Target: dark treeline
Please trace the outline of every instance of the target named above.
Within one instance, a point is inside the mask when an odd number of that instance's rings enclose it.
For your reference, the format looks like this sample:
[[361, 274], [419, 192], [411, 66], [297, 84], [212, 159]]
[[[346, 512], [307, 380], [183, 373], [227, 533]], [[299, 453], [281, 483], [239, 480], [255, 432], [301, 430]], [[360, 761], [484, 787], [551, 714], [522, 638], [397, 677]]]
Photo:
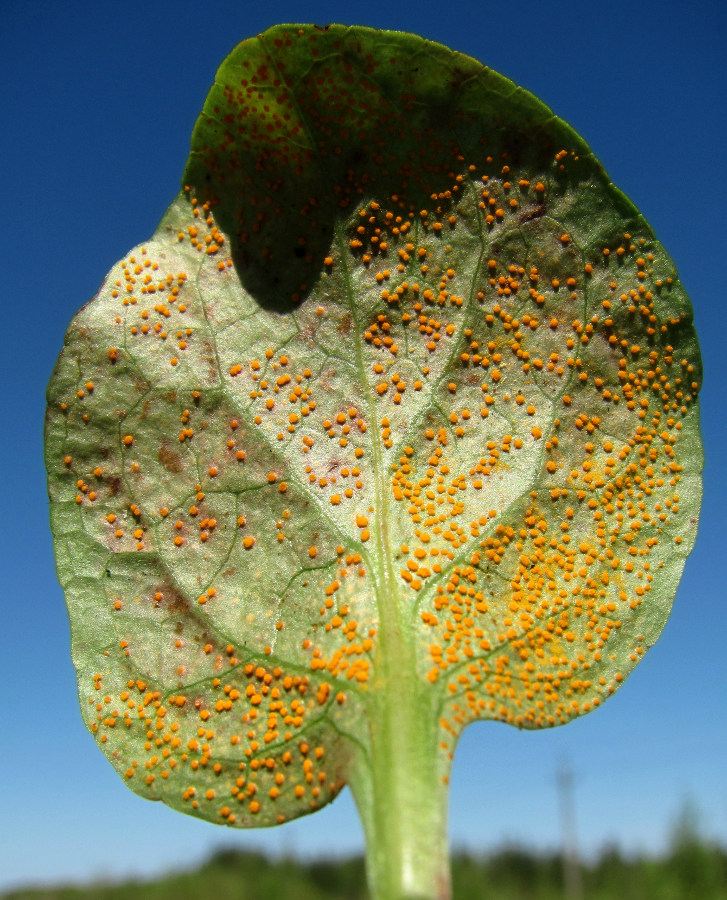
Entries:
[[[335, 861], [303, 861], [287, 858], [274, 861], [261, 854], [235, 850], [221, 850], [196, 871], [168, 875], [155, 881], [92, 886], [21, 890], [3, 894], [3, 900], [210, 900], [368, 900], [363, 859], [359, 857]], [[629, 858], [616, 849], [606, 851], [596, 860], [581, 867], [582, 900], [727, 900], [727, 849], [694, 840], [676, 842], [668, 854], [658, 858], [646, 857]], [[564, 885], [562, 860], [558, 854], [539, 854], [512, 847], [481, 857], [455, 852], [452, 862], [454, 900], [570, 900]]]

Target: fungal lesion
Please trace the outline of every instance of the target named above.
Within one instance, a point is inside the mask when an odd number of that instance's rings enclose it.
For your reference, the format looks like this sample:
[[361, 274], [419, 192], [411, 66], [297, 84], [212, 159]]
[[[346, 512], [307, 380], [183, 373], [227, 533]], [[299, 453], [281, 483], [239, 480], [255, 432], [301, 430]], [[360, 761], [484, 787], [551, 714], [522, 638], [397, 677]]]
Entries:
[[[146, 629], [138, 630], [139, 610], [128, 608], [128, 574], [136, 572], [133, 562], [120, 560], [113, 563], [113, 581], [105, 588], [117, 637], [98, 658], [99, 670], [90, 679], [87, 666], [79, 670], [81, 695], [88, 701], [87, 720], [92, 732], [134, 789], [153, 799], [161, 796], [172, 805], [233, 825], [275, 824], [317, 809], [335, 797], [345, 782], [347, 758], [333, 723], [351, 702], [348, 690], [358, 683], [354, 675], [366, 667], [350, 661], [352, 676], [342, 682], [329, 666], [315, 666], [321, 655], [305, 641], [298, 663], [283, 662], [272, 645], [252, 651], [248, 640], [236, 647], [207, 616], [206, 603], [220, 602], [215, 590], [207, 590], [205, 604], [191, 602], [168, 577], [149, 578], [150, 591], [133, 603], [145, 606]], [[356, 625], [353, 621], [340, 628], [352, 648]], [[283, 634], [289, 616], [283, 615], [272, 627]], [[349, 610], [329, 604], [332, 612], [345, 617]], [[335, 631], [343, 623], [330, 620], [325, 629]], [[355, 560], [340, 558], [338, 568]]]
[[346, 773], [336, 742], [336, 733], [327, 723], [327, 709], [331, 704], [342, 705], [344, 696], [332, 696], [328, 684], [305, 674], [287, 674], [279, 666], [240, 662], [232, 646], [217, 648], [207, 642], [201, 652], [217, 674], [172, 691], [160, 691], [147, 676], [124, 678], [125, 665], [112, 674], [95, 673], [81, 693], [88, 696], [88, 721], [91, 730], [132, 787], [154, 800], [162, 795], [172, 805], [234, 826], [277, 824], [316, 809], [331, 801], [344, 786]]
[[[518, 525], [508, 514], [497, 518], [496, 528], [483, 540], [469, 542], [471, 568], [454, 567], [454, 576], [433, 595], [433, 608], [424, 603], [420, 617], [426, 629], [441, 635], [439, 643], [429, 645], [433, 665], [427, 677], [435, 681], [454, 671], [446, 689], [459, 699], [452, 707], [453, 720], [461, 725], [472, 718], [493, 716], [523, 727], [541, 727], [559, 723], [589, 711], [614, 691], [645, 650], [643, 638], [633, 639], [644, 603], [655, 613], [650, 593], [672, 577], [665, 565], [672, 522], [679, 523], [679, 465], [673, 459], [674, 436], [665, 431], [658, 436], [662, 445], [653, 446], [661, 416], [656, 411], [651, 429], [636, 424], [629, 439], [616, 440], [599, 432], [600, 418], [579, 414], [566, 433], [569, 437], [561, 476], [546, 456], [546, 470], [551, 473], [550, 487], [531, 494], [531, 502]], [[610, 648], [625, 641], [633, 641], [628, 663], [614, 676]], [[478, 577], [495, 569], [502, 580], [484, 593], [484, 605], [476, 606]], [[620, 637], [622, 627], [631, 637]]]

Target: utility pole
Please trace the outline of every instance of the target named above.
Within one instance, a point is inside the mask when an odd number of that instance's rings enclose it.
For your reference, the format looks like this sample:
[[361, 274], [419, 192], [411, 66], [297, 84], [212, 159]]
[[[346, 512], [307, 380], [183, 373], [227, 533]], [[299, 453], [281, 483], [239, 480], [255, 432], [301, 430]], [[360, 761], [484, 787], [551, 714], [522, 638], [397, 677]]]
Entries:
[[584, 900], [581, 871], [578, 856], [576, 832], [575, 813], [573, 798], [573, 773], [567, 761], [562, 761], [558, 769], [557, 778], [561, 823], [563, 871], [566, 900]]

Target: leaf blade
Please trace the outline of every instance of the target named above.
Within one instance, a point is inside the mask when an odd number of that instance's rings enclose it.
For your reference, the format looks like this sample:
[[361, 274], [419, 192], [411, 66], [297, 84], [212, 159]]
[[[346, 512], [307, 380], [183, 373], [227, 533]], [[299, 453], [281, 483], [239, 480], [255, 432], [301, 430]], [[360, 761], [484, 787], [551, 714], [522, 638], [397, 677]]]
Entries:
[[[154, 237], [115, 267], [97, 299], [77, 316], [49, 390], [48, 461], [61, 581], [65, 583], [87, 721], [136, 790], [196, 814], [234, 824], [267, 824], [314, 809], [337, 793], [355, 762], [370, 755], [371, 714], [430, 690], [441, 733], [425, 729], [432, 753], [450, 753], [463, 726], [485, 716], [523, 727], [547, 727], [592, 710], [615, 690], [660, 633], [695, 531], [701, 461], [696, 400], [701, 370], [690, 308], [670, 260], [632, 204], [613, 186], [582, 140], [535, 98], [473, 61], [419, 38], [336, 27], [324, 32], [282, 26], [242, 45], [222, 67], [194, 134], [185, 184]], [[95, 702], [109, 684], [109, 703], [135, 710], [124, 741], [115, 729], [130, 716]], [[311, 742], [327, 764], [312, 765]]]

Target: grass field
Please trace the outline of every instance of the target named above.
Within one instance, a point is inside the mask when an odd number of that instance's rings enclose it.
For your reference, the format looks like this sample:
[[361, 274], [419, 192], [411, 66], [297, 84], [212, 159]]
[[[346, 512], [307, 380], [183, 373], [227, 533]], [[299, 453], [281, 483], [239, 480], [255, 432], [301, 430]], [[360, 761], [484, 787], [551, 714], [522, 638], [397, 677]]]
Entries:
[[[270, 860], [261, 854], [222, 849], [199, 869], [151, 881], [20, 890], [2, 895], [2, 900], [209, 900], [368, 900], [362, 857], [335, 861]], [[659, 858], [626, 858], [616, 850], [603, 853], [597, 860], [581, 868], [582, 900], [727, 900], [727, 850], [694, 840], [676, 842], [669, 854]], [[481, 858], [455, 853], [452, 863], [454, 900], [570, 900], [564, 886], [562, 861], [559, 855], [539, 855], [517, 849], [505, 849]]]

